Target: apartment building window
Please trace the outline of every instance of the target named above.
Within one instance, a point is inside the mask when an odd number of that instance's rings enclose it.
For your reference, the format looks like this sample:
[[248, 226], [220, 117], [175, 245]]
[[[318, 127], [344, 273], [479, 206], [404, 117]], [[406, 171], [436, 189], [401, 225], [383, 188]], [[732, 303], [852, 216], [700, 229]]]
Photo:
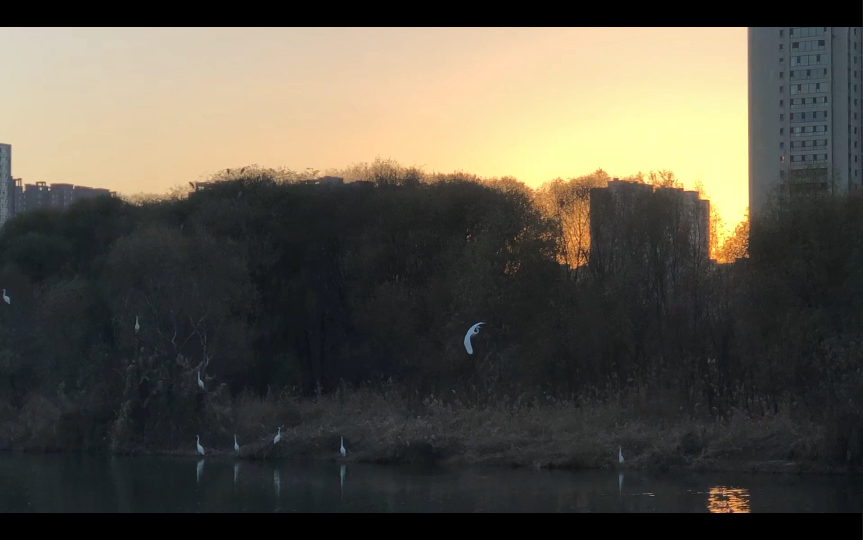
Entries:
[[780, 141], [779, 145], [781, 150], [783, 147], [784, 149], [784, 141]]
[[[783, 155], [781, 156], [780, 157], [780, 162], [784, 162], [785, 160], [785, 156]], [[793, 159], [793, 156], [792, 157]]]
[[[779, 31], [779, 37], [783, 37], [784, 35], [784, 31], [785, 30], [781, 29]], [[855, 29], [855, 33], [856, 35], [856, 31]]]
[[[779, 72], [779, 78], [782, 79], [784, 78], [784, 72]], [[856, 72], [855, 75], [856, 77]]]
[[[784, 114], [780, 114], [780, 121], [784, 121]], [[792, 120], [793, 118], [793, 113], [792, 115]]]
[[784, 107], [784, 100], [780, 100], [779, 102], [779, 106], [782, 107]]
[[779, 50], [783, 50], [784, 48], [784, 44], [779, 44]]
[[784, 93], [784, 86], [780, 86], [779, 88], [779, 92], [782, 93]]
[[[780, 128], [779, 133], [781, 135], [785, 134], [784, 133], [784, 128]], [[856, 131], [855, 132], [856, 134]]]
[[813, 37], [817, 36], [822, 35], [827, 32], [827, 27], [793, 27], [789, 29], [789, 37]]

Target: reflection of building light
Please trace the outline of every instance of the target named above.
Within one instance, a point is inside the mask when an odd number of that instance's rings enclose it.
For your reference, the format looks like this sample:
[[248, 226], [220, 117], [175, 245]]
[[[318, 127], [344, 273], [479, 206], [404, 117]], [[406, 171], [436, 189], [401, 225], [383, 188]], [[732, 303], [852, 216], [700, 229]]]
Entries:
[[750, 495], [748, 490], [744, 488], [733, 488], [720, 486], [710, 488], [708, 502], [708, 510], [712, 513], [750, 513]]

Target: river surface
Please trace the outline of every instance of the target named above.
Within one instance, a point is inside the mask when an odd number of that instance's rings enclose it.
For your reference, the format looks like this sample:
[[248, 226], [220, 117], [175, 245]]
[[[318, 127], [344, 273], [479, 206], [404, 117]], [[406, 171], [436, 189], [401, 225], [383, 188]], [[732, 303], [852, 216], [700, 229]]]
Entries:
[[863, 482], [860, 477], [823, 476], [719, 474], [650, 474], [634, 472], [600, 471], [580, 472], [486, 468], [423, 469], [411, 467], [329, 463], [279, 463], [239, 462], [226, 458], [192, 459], [135, 457], [29, 456], [0, 454], [0, 512], [721, 512], [863, 512]]

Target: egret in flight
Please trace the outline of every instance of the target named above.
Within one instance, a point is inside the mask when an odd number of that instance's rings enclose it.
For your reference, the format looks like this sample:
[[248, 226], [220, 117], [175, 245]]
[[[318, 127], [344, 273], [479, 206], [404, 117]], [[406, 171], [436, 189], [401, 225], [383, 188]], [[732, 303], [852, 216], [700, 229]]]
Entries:
[[480, 322], [473, 325], [468, 331], [465, 336], [464, 341], [464, 345], [468, 354], [473, 354], [473, 349], [471, 343], [471, 338], [479, 333], [479, 326], [485, 324], [484, 322]]
[[196, 442], [197, 450], [200, 455], [205, 455], [205, 453], [204, 448], [200, 445], [199, 436], [196, 436]]

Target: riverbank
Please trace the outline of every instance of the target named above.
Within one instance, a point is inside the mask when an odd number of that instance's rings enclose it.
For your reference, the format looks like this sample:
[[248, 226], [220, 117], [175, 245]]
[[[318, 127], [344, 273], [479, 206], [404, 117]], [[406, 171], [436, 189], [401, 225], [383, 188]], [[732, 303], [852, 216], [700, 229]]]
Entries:
[[[578, 405], [574, 403], [521, 403], [482, 407], [463, 405], [456, 396], [445, 400], [438, 397], [407, 399], [397, 392], [351, 391], [311, 401], [292, 398], [261, 400], [248, 398], [235, 401], [223, 416], [232, 419], [230, 424], [200, 435], [208, 455], [233, 456], [233, 431], [241, 446], [239, 458], [256, 460], [283, 459], [339, 460], [367, 463], [419, 463], [429, 465], [489, 465], [509, 467], [576, 469], [622, 468], [617, 459], [619, 446], [626, 457], [622, 469], [653, 470], [683, 469], [701, 472], [747, 472], [840, 473], [855, 472], [854, 458], [859, 458], [860, 449], [849, 443], [845, 461], [835, 460], [836, 446], [825, 427], [796, 418], [788, 409], [752, 419], [741, 413], [727, 419], [706, 421], [680, 414], [675, 418], [651, 416], [635, 405]], [[7, 420], [0, 435], [0, 449], [23, 451], [69, 451], [68, 415], [52, 409], [51, 403], [44, 399], [27, 411], [27, 429]], [[188, 444], [177, 448], [159, 448], [136, 444], [120, 445], [116, 454], [196, 456], [195, 434], [190, 432]], [[280, 444], [272, 444], [278, 425], [282, 427]], [[343, 459], [338, 452], [342, 437], [348, 455]], [[99, 451], [96, 440], [83, 450]], [[97, 429], [91, 437], [97, 439]]]

